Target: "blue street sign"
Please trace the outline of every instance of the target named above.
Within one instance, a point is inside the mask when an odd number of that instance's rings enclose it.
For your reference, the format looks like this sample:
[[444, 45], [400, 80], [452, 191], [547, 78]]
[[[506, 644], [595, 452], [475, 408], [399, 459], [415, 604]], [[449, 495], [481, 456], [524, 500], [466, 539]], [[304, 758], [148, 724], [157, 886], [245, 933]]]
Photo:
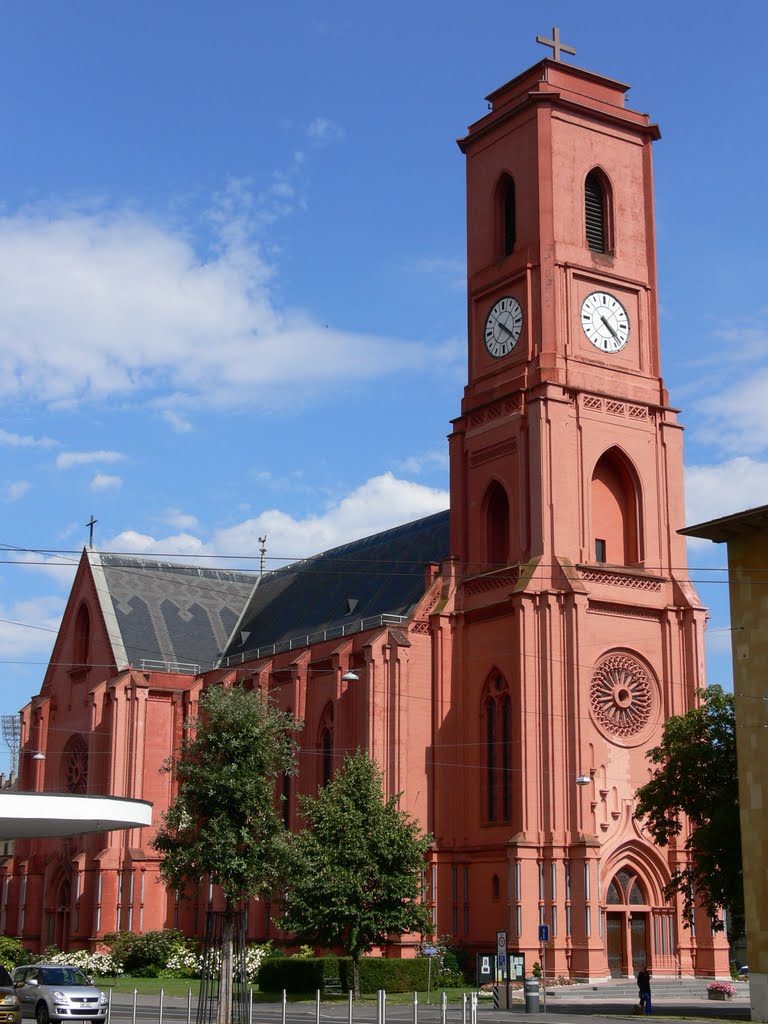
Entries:
[[423, 947], [423, 953], [427, 956], [431, 957], [437, 955], [438, 951], [436, 947], [431, 946]]
[[539, 925], [538, 932], [538, 938], [540, 943], [548, 943], [550, 936], [549, 925], [543, 924]]

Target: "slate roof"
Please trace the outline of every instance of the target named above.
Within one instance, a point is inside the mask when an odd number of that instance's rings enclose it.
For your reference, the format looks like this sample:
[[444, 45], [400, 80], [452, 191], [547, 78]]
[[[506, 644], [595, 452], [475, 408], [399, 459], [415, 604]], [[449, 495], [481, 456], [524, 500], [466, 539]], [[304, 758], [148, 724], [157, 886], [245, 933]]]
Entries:
[[176, 564], [132, 556], [107, 554], [89, 551], [88, 557], [118, 667], [125, 667], [195, 671], [210, 669], [216, 664], [254, 586], [254, 574]]
[[445, 511], [330, 550], [264, 575], [255, 587], [225, 654], [225, 661], [239, 661], [258, 648], [344, 626], [353, 627], [362, 620], [381, 615], [408, 615], [424, 592], [424, 568], [427, 563], [439, 563], [449, 556], [449, 512]]

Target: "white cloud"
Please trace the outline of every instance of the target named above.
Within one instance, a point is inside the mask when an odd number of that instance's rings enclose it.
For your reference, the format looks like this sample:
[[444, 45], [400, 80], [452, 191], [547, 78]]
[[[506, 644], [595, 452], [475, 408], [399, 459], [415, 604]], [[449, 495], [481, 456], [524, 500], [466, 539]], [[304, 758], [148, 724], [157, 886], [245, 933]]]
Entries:
[[[722, 463], [709, 465], [687, 466], [685, 472], [686, 524], [692, 525], [704, 522], [768, 503], [768, 462], [763, 462], [747, 456], [739, 456]], [[710, 541], [688, 540], [695, 546], [709, 545]]]
[[768, 446], [768, 403], [765, 398], [768, 393], [768, 367], [756, 367], [751, 370], [749, 375], [736, 381], [723, 390], [697, 402], [696, 408], [702, 415], [702, 424], [697, 430], [697, 436], [724, 451], [754, 453], [764, 452]]
[[323, 143], [339, 141], [344, 138], [344, 129], [339, 125], [330, 119], [323, 117], [316, 117], [309, 125], [307, 131], [310, 138], [314, 141]]
[[[132, 212], [19, 213], [0, 220], [0, 391], [0, 397], [25, 397], [63, 407], [108, 397], [138, 395], [150, 403], [173, 399], [176, 421], [166, 414], [169, 423], [186, 430], [185, 413], [205, 403], [228, 408], [260, 401], [264, 407], [278, 407], [339, 384], [339, 366], [348, 387], [386, 375], [430, 369], [437, 362], [454, 362], [454, 348], [327, 328], [299, 310], [279, 310], [268, 289], [274, 272], [250, 237], [254, 222], [268, 214], [250, 209], [246, 185], [238, 182], [220, 198], [210, 220], [220, 240], [208, 256], [198, 255], [188, 237]], [[273, 201], [295, 203], [296, 199], [277, 194]], [[287, 176], [281, 177], [277, 193], [285, 193]]]
[[176, 433], [185, 433], [193, 431], [193, 426], [188, 418], [172, 410], [167, 409], [162, 412], [163, 417], [169, 424]]
[[197, 528], [199, 524], [197, 517], [190, 514], [186, 514], [175, 508], [168, 508], [163, 517], [165, 522], [169, 525], [180, 530], [189, 530]]
[[0, 659], [6, 661], [10, 659], [17, 661], [37, 657], [43, 662], [49, 654], [59, 625], [65, 602], [63, 598], [58, 596], [42, 596], [35, 598], [0, 606]]
[[15, 447], [47, 447], [54, 446], [59, 442], [47, 437], [37, 438], [30, 435], [21, 435], [0, 429], [0, 445]]
[[5, 489], [5, 500], [8, 502], [14, 502], [22, 498], [29, 490], [31, 485], [29, 481], [21, 480], [8, 483]]
[[[129, 531], [118, 534], [108, 545], [109, 549], [157, 556], [174, 556], [191, 561], [203, 555], [240, 556], [257, 556], [260, 546], [259, 537], [267, 535], [268, 559], [289, 560], [308, 556], [338, 545], [444, 510], [448, 507], [448, 492], [396, 478], [390, 472], [370, 479], [320, 514], [296, 518], [278, 509], [267, 510], [238, 524], [216, 531], [208, 543], [186, 531], [161, 538]], [[272, 567], [283, 563], [270, 561]], [[234, 564], [228, 559], [223, 564]]]
[[430, 469], [447, 470], [449, 463], [448, 449], [442, 449], [424, 452], [412, 455], [396, 463], [397, 469], [403, 472], [414, 474], [420, 474]]
[[259, 547], [257, 537], [267, 535], [268, 555], [273, 558], [293, 559], [306, 556], [443, 510], [448, 507], [448, 492], [396, 478], [390, 472], [370, 479], [320, 515], [297, 519], [277, 509], [268, 510], [238, 525], [219, 531], [212, 540], [212, 549], [221, 554], [256, 553]]
[[80, 452], [67, 452], [59, 454], [56, 459], [56, 467], [59, 469], [69, 469], [75, 466], [97, 463], [112, 463], [123, 460], [126, 457], [121, 453], [115, 451], [105, 450], [96, 450], [88, 452], [84, 451]]
[[122, 486], [123, 481], [120, 476], [100, 473], [96, 473], [92, 479], [89, 486], [92, 491], [102, 491], [118, 489]]

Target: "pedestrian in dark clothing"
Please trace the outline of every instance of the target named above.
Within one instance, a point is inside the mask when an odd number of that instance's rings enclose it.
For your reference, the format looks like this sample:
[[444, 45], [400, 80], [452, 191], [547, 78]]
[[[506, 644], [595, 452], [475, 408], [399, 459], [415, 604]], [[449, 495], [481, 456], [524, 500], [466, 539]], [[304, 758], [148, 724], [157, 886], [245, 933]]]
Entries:
[[650, 977], [650, 973], [647, 966], [637, 974], [637, 981], [639, 993], [639, 1000], [641, 1011], [648, 1015], [652, 1015]]

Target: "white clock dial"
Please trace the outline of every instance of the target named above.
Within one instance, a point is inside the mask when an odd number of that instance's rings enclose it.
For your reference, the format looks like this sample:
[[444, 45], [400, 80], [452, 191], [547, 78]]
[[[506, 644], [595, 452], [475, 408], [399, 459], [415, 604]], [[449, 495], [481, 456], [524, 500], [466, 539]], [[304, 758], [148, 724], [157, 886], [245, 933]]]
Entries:
[[491, 355], [497, 358], [505, 357], [516, 345], [521, 333], [523, 321], [523, 316], [520, 304], [514, 297], [506, 296], [497, 301], [493, 306], [487, 316], [484, 331], [484, 339], [486, 348]]
[[629, 317], [621, 302], [608, 292], [596, 291], [586, 296], [581, 305], [581, 324], [587, 338], [594, 346], [604, 352], [611, 353], [616, 352], [624, 348], [628, 342], [630, 331]]

